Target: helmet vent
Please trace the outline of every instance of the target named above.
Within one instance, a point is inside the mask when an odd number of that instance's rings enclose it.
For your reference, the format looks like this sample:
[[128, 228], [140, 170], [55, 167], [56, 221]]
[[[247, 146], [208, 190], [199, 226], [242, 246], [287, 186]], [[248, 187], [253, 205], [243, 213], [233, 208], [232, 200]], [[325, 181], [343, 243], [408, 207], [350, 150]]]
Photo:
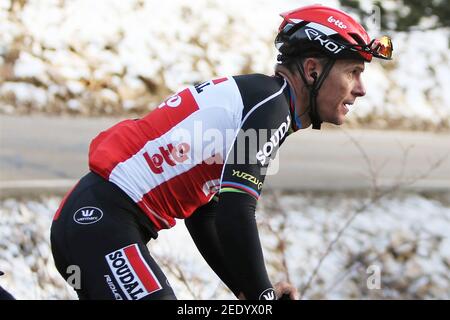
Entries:
[[365, 44], [364, 40], [357, 34], [353, 33], [348, 34], [354, 39], [357, 43], [358, 44], [362, 46], [366, 45]]

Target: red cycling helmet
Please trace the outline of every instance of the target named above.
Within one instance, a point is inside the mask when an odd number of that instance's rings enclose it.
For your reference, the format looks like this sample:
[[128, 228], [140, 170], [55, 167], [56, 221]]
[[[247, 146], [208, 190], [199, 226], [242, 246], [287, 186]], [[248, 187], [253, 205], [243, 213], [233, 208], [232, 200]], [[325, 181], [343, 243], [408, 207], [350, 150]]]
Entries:
[[[319, 5], [312, 5], [303, 7], [281, 14], [283, 21], [279, 28], [279, 32], [275, 40], [275, 44], [280, 53], [278, 57], [278, 61], [294, 61], [309, 92], [309, 98], [310, 102], [308, 110], [312, 123], [313, 129], [320, 129], [322, 121], [318, 113], [316, 99], [320, 88], [337, 59], [357, 59], [369, 62], [375, 57], [385, 59], [391, 59], [393, 47], [391, 39], [386, 36], [371, 41], [366, 31], [357, 21], [341, 10]], [[311, 85], [307, 83], [303, 68], [297, 57], [315, 56], [321, 54], [330, 57], [319, 77], [315, 72], [311, 75], [315, 79]]]
[[298, 56], [312, 50], [319, 51], [334, 59], [350, 58], [359, 59], [370, 62], [373, 56], [385, 59], [390, 59], [392, 54], [392, 43], [389, 37], [384, 37], [371, 41], [369, 36], [363, 26], [356, 21], [350, 16], [341, 10], [319, 5], [311, 5], [280, 14], [284, 19], [279, 28], [279, 32], [275, 40], [275, 44], [281, 55], [281, 59], [291, 56]]

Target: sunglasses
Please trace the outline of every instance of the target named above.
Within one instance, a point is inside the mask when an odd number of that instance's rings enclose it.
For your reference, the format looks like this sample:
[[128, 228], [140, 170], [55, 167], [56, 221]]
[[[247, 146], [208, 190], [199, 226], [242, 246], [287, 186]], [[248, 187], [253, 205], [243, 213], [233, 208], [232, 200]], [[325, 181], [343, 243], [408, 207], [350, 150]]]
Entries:
[[371, 54], [375, 57], [387, 60], [391, 60], [392, 56], [393, 46], [391, 38], [388, 36], [382, 36], [382, 37], [374, 39], [366, 46], [362, 47], [361, 50], [367, 52]]

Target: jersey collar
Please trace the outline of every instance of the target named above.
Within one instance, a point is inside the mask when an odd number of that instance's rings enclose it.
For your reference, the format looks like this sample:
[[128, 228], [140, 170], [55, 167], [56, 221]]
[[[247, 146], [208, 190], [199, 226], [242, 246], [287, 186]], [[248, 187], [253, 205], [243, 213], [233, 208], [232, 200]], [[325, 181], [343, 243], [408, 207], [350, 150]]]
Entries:
[[285, 79], [287, 83], [287, 91], [289, 102], [290, 111], [291, 117], [294, 121], [290, 122], [293, 124], [291, 126], [294, 132], [302, 128], [302, 124], [300, 119], [296, 111], [295, 104], [296, 106], [296, 98], [295, 94], [288, 81]]

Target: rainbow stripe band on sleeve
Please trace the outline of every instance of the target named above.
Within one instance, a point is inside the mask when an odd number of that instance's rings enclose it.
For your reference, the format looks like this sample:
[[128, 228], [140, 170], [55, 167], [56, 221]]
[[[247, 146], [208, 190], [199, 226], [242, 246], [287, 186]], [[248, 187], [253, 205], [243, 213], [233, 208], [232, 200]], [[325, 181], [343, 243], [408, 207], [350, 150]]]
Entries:
[[235, 182], [223, 181], [221, 185], [221, 188], [220, 193], [225, 192], [244, 192], [249, 194], [256, 198], [258, 200], [260, 193], [259, 193], [254, 189], [243, 184], [237, 183]]

